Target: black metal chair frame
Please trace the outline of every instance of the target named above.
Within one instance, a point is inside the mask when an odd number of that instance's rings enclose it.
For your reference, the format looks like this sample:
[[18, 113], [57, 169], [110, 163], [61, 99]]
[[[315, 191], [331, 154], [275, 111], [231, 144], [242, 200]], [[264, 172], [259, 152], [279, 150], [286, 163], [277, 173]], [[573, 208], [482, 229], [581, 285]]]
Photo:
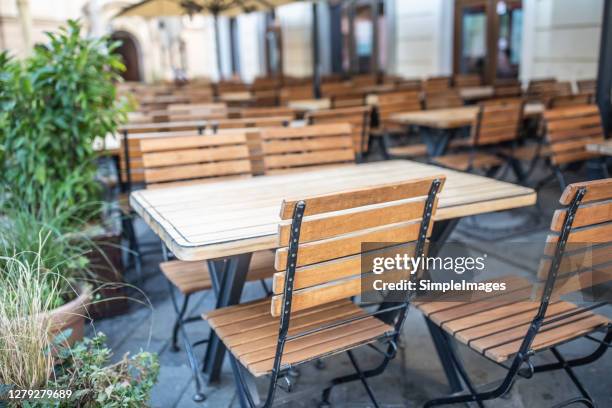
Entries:
[[[203, 402], [206, 398], [202, 391], [202, 380], [200, 377], [200, 371], [198, 363], [194, 353], [194, 347], [210, 342], [208, 338], [191, 343], [184, 328], [185, 324], [203, 320], [200, 315], [196, 315], [185, 317], [191, 296], [191, 294], [185, 294], [180, 305], [177, 296], [175, 287], [168, 279], [169, 291], [172, 303], [176, 316], [172, 332], [172, 338], [171, 349], [175, 352], [179, 351], [178, 341], [179, 333], [182, 336], [183, 342], [195, 383], [196, 391], [192, 398], [195, 402]], [[163, 241], [161, 244], [163, 259], [165, 261], [169, 261], [171, 257]], [[264, 280], [259, 280], [266, 295], [270, 295], [271, 291]]]
[[[395, 357], [397, 350], [397, 344], [413, 293], [408, 292], [403, 302], [355, 317], [336, 322], [292, 335], [288, 335], [291, 316], [291, 310], [294, 279], [296, 268], [295, 260], [298, 253], [300, 231], [306, 204], [303, 200], [295, 204], [292, 220], [286, 269], [286, 276], [283, 294], [284, 301], [282, 305], [278, 341], [266, 399], [261, 407], [268, 408], [272, 406], [279, 378], [286, 377], [286, 372], [296, 366], [281, 367], [281, 363], [284, 347], [287, 341], [293, 340], [325, 330], [351, 323], [368, 317], [391, 313], [396, 315], [393, 332], [387, 334], [377, 339], [385, 342], [388, 348], [384, 351], [379, 349], [372, 344], [367, 344], [383, 355], [383, 360], [377, 367], [365, 371], [361, 369], [351, 349], [345, 350], [355, 370], [354, 374], [340, 377], [333, 379], [330, 385], [323, 390], [322, 397], [322, 404], [327, 405], [332, 387], [348, 382], [360, 380], [367, 392], [374, 406], [379, 408], [379, 403], [366, 379], [383, 373], [390, 361]], [[424, 254], [428, 228], [431, 221], [433, 205], [441, 184], [440, 180], [436, 179], [432, 182], [426, 202], [418, 238], [415, 248], [415, 256], [420, 256]], [[238, 360], [230, 353], [237, 388], [241, 401], [246, 401], [251, 408], [257, 407], [242, 372], [243, 368]], [[414, 278], [419, 274], [415, 273], [410, 278]]]
[[[588, 407], [595, 407], [593, 400], [574, 372], [572, 368], [590, 363], [602, 356], [612, 343], [612, 324], [602, 329], [606, 332], [603, 339], [597, 339], [589, 335], [583, 337], [599, 343], [597, 349], [587, 356], [566, 361], [555, 346], [545, 349], [551, 351], [557, 360], [556, 363], [535, 366], [529, 361], [536, 353], [531, 346], [539, 330], [543, 327], [574, 315], [588, 311], [608, 303], [603, 302], [544, 321], [546, 313], [575, 215], [579, 205], [586, 192], [586, 188], [582, 187], [577, 192], [568, 208], [545, 283], [538, 310], [528, 329], [516, 355], [509, 366], [498, 364], [507, 370], [506, 376], [498, 387], [490, 391], [482, 392], [477, 392], [459, 358], [451, 346], [449, 336], [445, 335], [445, 346], [454, 366], [468, 388], [469, 393], [430, 400], [424, 405], [426, 408], [440, 405], [462, 403], [475, 402], [479, 407], [483, 407], [482, 401], [498, 398], [509, 392], [517, 377], [531, 378], [534, 373], [563, 369], [580, 392], [580, 397], [570, 399], [555, 406], [557, 408], [576, 403], [580, 403]], [[540, 349], [538, 353], [545, 351]]]

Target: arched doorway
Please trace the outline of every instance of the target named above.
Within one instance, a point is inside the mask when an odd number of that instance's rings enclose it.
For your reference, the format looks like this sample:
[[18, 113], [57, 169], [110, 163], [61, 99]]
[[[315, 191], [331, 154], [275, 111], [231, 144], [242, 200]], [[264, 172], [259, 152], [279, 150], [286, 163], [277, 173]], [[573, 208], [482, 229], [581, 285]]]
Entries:
[[112, 41], [121, 41], [121, 45], [116, 50], [117, 53], [121, 55], [126, 68], [126, 70], [122, 73], [122, 77], [127, 81], [141, 81], [141, 76], [139, 52], [137, 41], [130, 33], [123, 31], [116, 31], [111, 36]]

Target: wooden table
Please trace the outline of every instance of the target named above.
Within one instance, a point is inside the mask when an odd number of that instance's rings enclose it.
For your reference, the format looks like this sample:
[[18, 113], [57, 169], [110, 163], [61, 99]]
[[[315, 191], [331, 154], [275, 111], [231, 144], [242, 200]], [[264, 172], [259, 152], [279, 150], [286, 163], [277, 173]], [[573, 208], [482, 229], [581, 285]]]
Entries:
[[323, 98], [319, 99], [315, 99], [293, 100], [288, 102], [288, 106], [296, 111], [301, 114], [312, 111], [323, 110], [331, 108], [331, 100], [328, 98]]
[[[458, 129], [469, 126], [473, 123], [476, 118], [479, 107], [475, 106], [465, 106], [463, 107], [415, 111], [398, 113], [391, 115], [390, 120], [402, 126], [414, 126], [423, 128], [420, 133], [423, 135], [423, 140], [427, 147], [429, 156], [439, 156], [445, 152], [449, 142], [454, 136]], [[531, 118], [540, 116], [544, 111], [544, 104], [536, 102], [526, 104], [524, 110], [524, 117]]]
[[247, 92], [229, 92], [220, 94], [219, 99], [220, 101], [228, 103], [244, 103], [253, 101], [253, 96], [251, 92], [245, 91]]
[[[532, 189], [475, 175], [410, 161], [387, 161], [319, 170], [170, 188], [135, 191], [130, 196], [130, 205], [145, 221], [179, 259], [192, 261], [207, 260], [217, 298], [217, 308], [239, 303], [249, 266], [251, 254], [256, 251], [276, 248], [280, 206], [283, 199], [294, 199], [342, 190], [371, 186], [431, 175], [445, 174], [447, 179], [440, 197], [432, 241], [442, 242], [450, 233], [460, 217], [533, 205], [537, 196]], [[212, 333], [209, 341], [204, 367], [210, 381], [218, 380], [224, 354], [224, 347]], [[434, 328], [430, 328], [442, 362], [449, 362], [450, 358], [439, 343], [441, 334]], [[456, 389], [460, 383], [452, 366], [444, 365], [450, 384]]]
[[[412, 111], [393, 114], [390, 119], [402, 125], [411, 125], [441, 129], [448, 129], [464, 127], [472, 124], [476, 117], [479, 108], [476, 106], [465, 106], [463, 107], [415, 111]], [[541, 115], [544, 111], [544, 104], [535, 102], [526, 104], [524, 110], [525, 117], [533, 117]]]
[[491, 86], [478, 86], [476, 87], [465, 87], [459, 89], [459, 94], [462, 99], [466, 102], [471, 102], [491, 98], [494, 94], [494, 88]]
[[612, 156], [612, 139], [600, 143], [590, 144], [589, 143], [586, 147], [587, 151], [595, 152], [603, 155]]

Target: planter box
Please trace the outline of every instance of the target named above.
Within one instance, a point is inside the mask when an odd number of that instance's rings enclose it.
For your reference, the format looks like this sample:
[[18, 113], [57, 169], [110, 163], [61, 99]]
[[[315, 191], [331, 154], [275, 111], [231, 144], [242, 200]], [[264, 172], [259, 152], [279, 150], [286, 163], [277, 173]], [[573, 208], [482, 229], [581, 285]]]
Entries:
[[91, 290], [87, 287], [82, 287], [77, 289], [78, 293], [78, 297], [63, 305], [49, 312], [45, 316], [49, 319], [50, 325], [49, 329], [52, 336], [56, 336], [68, 329], [71, 329], [71, 334], [66, 340], [66, 344], [71, 346], [78, 341], [82, 340], [84, 335], [84, 326], [85, 320], [91, 299]]
[[[115, 316], [126, 312], [128, 307], [127, 294], [126, 286], [124, 286], [121, 242], [121, 236], [118, 230], [105, 229], [105, 230], [96, 231], [91, 238], [98, 248], [89, 254], [90, 268], [94, 276], [96, 288], [95, 291], [95, 300], [88, 308], [90, 316], [94, 319], [98, 319]], [[110, 285], [102, 286], [109, 283]]]

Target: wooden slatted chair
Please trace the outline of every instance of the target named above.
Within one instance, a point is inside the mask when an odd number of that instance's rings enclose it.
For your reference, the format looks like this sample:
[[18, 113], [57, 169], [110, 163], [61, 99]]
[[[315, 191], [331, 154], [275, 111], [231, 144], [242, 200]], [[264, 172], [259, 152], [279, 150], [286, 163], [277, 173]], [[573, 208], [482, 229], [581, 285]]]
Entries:
[[[456, 170], [464, 171], [485, 170], [489, 176], [494, 173], [505, 161], [497, 155], [500, 146], [515, 142], [519, 136], [522, 122], [523, 104], [519, 102], [509, 102], [511, 103], [481, 104], [476, 118], [471, 127], [470, 137], [465, 142], [463, 147], [469, 150], [432, 158], [433, 162]], [[522, 180], [522, 173], [513, 166], [518, 178]]]
[[[248, 144], [250, 135], [245, 133], [219, 135], [149, 138], [140, 140], [145, 183], [149, 189], [171, 185], [186, 185], [247, 177], [251, 176], [250, 150]], [[185, 317], [188, 310], [190, 298], [193, 294], [213, 288], [207, 263], [175, 260], [169, 260], [167, 249], [162, 242], [164, 261], [160, 265], [160, 269], [169, 282], [171, 298], [177, 315], [172, 334], [172, 350], [178, 351], [178, 336], [180, 331], [196, 384], [195, 400], [203, 400], [197, 361], [193, 353], [192, 345], [183, 326], [187, 323], [197, 321], [198, 317]], [[273, 273], [273, 254], [270, 250], [253, 253], [247, 280], [252, 281], [260, 280], [269, 294], [264, 280], [271, 277]], [[182, 295], [183, 300], [180, 306], [175, 294], [175, 289]]]
[[[377, 311], [367, 312], [348, 299], [362, 293], [362, 278], [366, 284], [373, 274], [360, 265], [363, 253], [362, 242], [380, 242], [379, 249], [384, 250], [391, 245], [410, 243], [414, 256], [424, 255], [426, 238], [430, 234], [437, 201], [436, 197], [444, 183], [441, 176], [318, 196], [304, 199], [283, 201], [280, 214], [279, 245], [276, 255], [272, 298], [215, 310], [203, 316], [229, 351], [237, 387], [242, 399], [255, 406], [254, 399], [248, 390], [244, 371], [255, 377], [270, 375], [270, 384], [263, 407], [272, 407], [278, 379], [285, 376], [289, 369], [303, 363], [343, 352], [347, 353], [358, 374], [337, 378], [323, 392], [323, 403], [327, 403], [333, 386], [354, 380], [361, 380], [374, 404], [378, 404], [366, 378], [381, 374], [396, 353], [397, 342], [408, 308], [408, 295], [404, 294], [392, 307], [381, 306]], [[352, 352], [354, 348], [380, 341], [386, 346], [382, 363], [375, 370], [361, 371]], [[394, 316], [386, 323], [376, 317], [389, 312]]]
[[527, 89], [527, 97], [531, 100], [536, 100], [541, 102], [547, 105], [551, 97], [558, 95], [558, 81], [554, 78], [542, 78], [529, 81]]
[[496, 80], [494, 84], [494, 97], [497, 98], [522, 97], [522, 89], [520, 81], [513, 79], [505, 80]]
[[295, 110], [289, 107], [282, 106], [278, 107], [258, 107], [244, 108], [240, 110], [240, 117], [245, 118], [255, 118], [278, 117], [288, 117], [292, 120], [295, 120], [296, 116]]
[[580, 80], [576, 81], [577, 89], [579, 93], [584, 93], [588, 94], [593, 95], [596, 93], [596, 80], [592, 79], [582, 79], [584, 80]]
[[417, 111], [422, 109], [422, 103], [419, 91], [399, 91], [379, 94], [377, 106], [378, 120], [378, 127], [370, 130], [370, 135], [378, 141], [385, 159], [396, 158], [412, 158], [427, 155], [427, 149], [425, 145], [421, 143], [402, 145], [398, 146], [393, 144], [392, 137], [405, 135], [407, 132], [405, 128], [390, 120], [390, 117], [394, 114], [402, 112]]
[[312, 124], [349, 123], [351, 124], [353, 135], [353, 145], [355, 156], [359, 159], [367, 152], [369, 147], [369, 137], [370, 123], [372, 112], [372, 106], [362, 106], [358, 107], [354, 107], [338, 109], [322, 110], [309, 112], [305, 115], [305, 119]]
[[426, 79], [423, 83], [423, 90], [426, 92], [437, 92], [449, 89], [451, 86], [451, 76], [438, 76], [436, 77], [430, 77]]
[[[508, 370], [500, 385], [485, 392], [477, 392], [447, 339], [446, 348], [457, 371], [468, 386], [469, 393], [431, 400], [424, 407], [448, 404], [475, 402], [482, 406], [482, 401], [495, 399], [507, 393], [518, 376], [529, 378], [535, 373], [564, 369], [580, 392], [580, 396], [555, 406], [559, 407], [579, 403], [591, 408], [596, 405], [572, 369], [591, 363], [603, 355], [612, 341], [612, 325], [609, 318], [592, 312], [596, 308], [608, 304], [609, 298], [598, 298], [598, 287], [612, 281], [612, 179], [570, 184], [561, 195], [560, 204], [565, 207], [555, 212], [535, 284], [528, 283], [511, 285], [511, 293], [484, 295], [475, 294], [472, 300], [445, 301], [443, 297], [432, 301], [418, 301], [414, 302], [431, 323], [440, 327], [451, 337], [466, 345], [471, 349]], [[584, 357], [566, 360], [556, 347], [579, 338], [594, 340], [598, 346], [594, 352]], [[534, 366], [530, 360], [535, 356], [550, 351], [557, 361]], [[598, 332], [603, 333], [602, 340], [591, 335]], [[577, 303], [571, 301], [581, 294]]]
[[426, 91], [424, 98], [424, 106], [426, 110], [435, 109], [442, 109], [449, 108], [460, 107], [464, 106], [464, 102], [457, 90], [448, 88], [450, 89], [446, 89], [435, 91]]
[[280, 92], [280, 104], [283, 106], [287, 105], [291, 101], [297, 100], [314, 99], [314, 93], [312, 85], [300, 85], [298, 86], [287, 86], [282, 88]]
[[453, 82], [454, 86], [459, 88], [468, 87], [477, 87], [482, 85], [482, 80], [479, 74], [458, 74], [453, 76]]
[[601, 159], [601, 168], [603, 173], [607, 178], [607, 166], [600, 155], [586, 150], [586, 144], [601, 142], [605, 139], [600, 115], [597, 105], [578, 105], [548, 110], [544, 114], [544, 125], [545, 141], [550, 153], [547, 157], [547, 162], [552, 171], [550, 175], [539, 182], [536, 187], [537, 190], [551, 180], [556, 178], [562, 190], [565, 189], [566, 183], [563, 172], [570, 165], [583, 164], [588, 160], [597, 158]]
[[260, 134], [263, 158], [263, 165], [265, 174], [270, 174], [328, 166], [335, 166], [355, 163], [351, 125], [347, 123], [332, 124], [315, 125], [291, 128], [274, 128], [262, 129]]
[[550, 99], [547, 107], [551, 109], [570, 106], [581, 105], [585, 105], [589, 104], [593, 102], [592, 97], [593, 95], [586, 93], [581, 93], [577, 94], [559, 95], [554, 96]]

